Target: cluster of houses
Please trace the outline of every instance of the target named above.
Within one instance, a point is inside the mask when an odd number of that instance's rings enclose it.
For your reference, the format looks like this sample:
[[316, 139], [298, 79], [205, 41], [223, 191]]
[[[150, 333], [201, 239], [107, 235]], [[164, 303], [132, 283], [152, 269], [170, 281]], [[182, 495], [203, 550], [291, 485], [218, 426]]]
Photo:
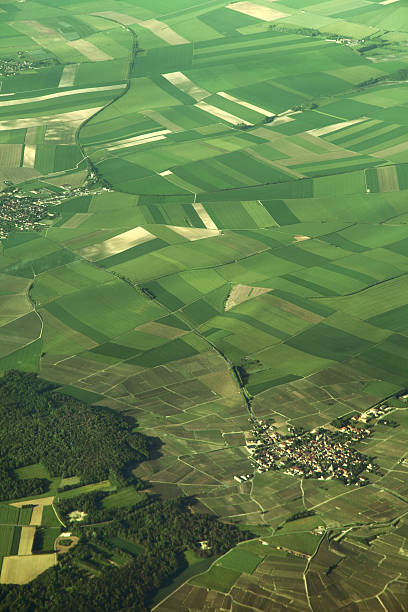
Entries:
[[9, 185], [8, 181], [5, 183], [8, 185], [4, 191], [0, 192], [0, 240], [7, 238], [8, 234], [13, 231], [40, 231], [44, 226], [44, 219], [53, 217], [57, 214], [50, 211], [50, 207], [60, 204], [67, 199], [84, 195], [101, 193], [105, 191], [111, 191], [106, 187], [97, 187], [98, 177], [91, 171], [84, 186], [74, 187], [70, 185], [63, 185], [57, 193], [52, 192], [48, 192], [44, 195], [40, 189], [34, 189], [29, 192], [24, 191], [18, 187], [13, 185]]
[[359, 421], [366, 423], [374, 419], [381, 418], [389, 412], [394, 410], [393, 406], [389, 406], [385, 403], [374, 407], [372, 407], [361, 414], [358, 418]]
[[325, 41], [328, 42], [334, 42], [338, 44], [349, 45], [354, 46], [365, 42], [364, 39], [362, 40], [347, 38], [341, 37], [335, 38], [326, 38]]
[[234, 478], [237, 482], [241, 483], [250, 480], [252, 477], [253, 479], [254, 474], [240, 474], [242, 475], [238, 475], [234, 476]]
[[20, 72], [25, 71], [34, 70], [38, 65], [38, 63], [25, 57], [23, 52], [18, 52], [18, 58], [0, 58], [0, 77], [9, 76], [13, 76]]
[[320, 428], [307, 432], [288, 426], [289, 435], [283, 435], [279, 433], [275, 426], [260, 419], [251, 419], [251, 431], [246, 443], [247, 450], [251, 456], [255, 467], [258, 472], [265, 472], [271, 470], [284, 470], [285, 474], [308, 478], [329, 479], [340, 479], [346, 484], [355, 484], [361, 487], [369, 482], [367, 478], [360, 474], [365, 470], [372, 471], [378, 468], [368, 458], [353, 447], [353, 443], [365, 439], [371, 435], [371, 430], [366, 427], [358, 427], [348, 424], [338, 429], [333, 430]]
[[41, 228], [39, 222], [47, 216], [47, 204], [19, 191], [15, 188], [0, 195], [0, 239], [5, 239], [11, 231], [37, 231]]

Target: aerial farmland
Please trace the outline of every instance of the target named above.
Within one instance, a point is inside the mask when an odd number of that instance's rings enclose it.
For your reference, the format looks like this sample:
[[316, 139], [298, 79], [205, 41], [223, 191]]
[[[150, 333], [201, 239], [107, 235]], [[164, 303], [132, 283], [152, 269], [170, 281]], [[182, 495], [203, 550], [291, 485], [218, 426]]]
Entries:
[[0, 610], [71, 610], [294, 611], [401, 612], [408, 609], [408, 110], [408, 0], [256, 0], [252, 1], [200, 0], [2, 0], [0, 12]]

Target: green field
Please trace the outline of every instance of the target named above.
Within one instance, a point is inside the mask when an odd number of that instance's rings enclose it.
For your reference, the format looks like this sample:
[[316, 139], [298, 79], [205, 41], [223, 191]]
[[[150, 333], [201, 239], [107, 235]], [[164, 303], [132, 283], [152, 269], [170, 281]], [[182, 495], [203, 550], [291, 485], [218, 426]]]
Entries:
[[213, 566], [205, 573], [200, 575], [192, 580], [193, 584], [214, 588], [214, 589], [225, 593], [229, 591], [239, 576], [239, 572], [231, 569], [224, 568], [220, 566]]
[[0, 553], [2, 557], [10, 555], [16, 555], [18, 551], [19, 540], [20, 538], [21, 528], [19, 527], [1, 525], [0, 528], [0, 547]]
[[122, 489], [116, 493], [111, 494], [103, 500], [103, 506], [108, 509], [110, 508], [131, 506], [135, 505], [139, 503], [143, 500], [145, 496], [137, 491], [133, 487], [129, 486]]
[[115, 537], [111, 539], [112, 544], [113, 544], [119, 548], [134, 555], [136, 555], [142, 551], [142, 547], [138, 545], [131, 542], [129, 542], [120, 538]]
[[60, 527], [61, 525], [59, 521], [56, 516], [54, 509], [52, 505], [47, 505], [43, 507], [41, 526], [46, 527], [52, 528], [56, 527]]
[[109, 481], [101, 481], [103, 482], [90, 484], [60, 492], [58, 492], [58, 498], [62, 499], [66, 498], [75, 497], [91, 492], [101, 490], [111, 490], [112, 487]]
[[56, 538], [58, 537], [61, 531], [59, 527], [46, 527], [38, 530], [36, 534], [36, 539], [34, 543], [34, 549], [36, 553], [48, 553], [54, 551], [54, 546]]
[[19, 478], [19, 479], [40, 478], [45, 478], [49, 480], [50, 476], [47, 470], [43, 465], [39, 463], [17, 469], [16, 472]]

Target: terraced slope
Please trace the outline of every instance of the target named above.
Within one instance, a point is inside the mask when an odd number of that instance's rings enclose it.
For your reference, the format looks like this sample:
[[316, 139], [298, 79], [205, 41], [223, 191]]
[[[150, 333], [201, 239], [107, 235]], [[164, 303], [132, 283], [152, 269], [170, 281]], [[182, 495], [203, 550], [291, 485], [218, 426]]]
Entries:
[[[406, 525], [401, 519], [408, 510], [406, 467], [407, 412], [397, 401], [393, 418], [400, 427], [379, 426], [360, 450], [375, 457], [384, 472], [364, 488], [346, 487], [337, 481], [301, 480], [281, 472], [257, 473], [253, 480], [238, 484], [233, 477], [251, 470], [244, 437], [248, 430], [248, 401], [255, 416], [309, 429], [329, 424], [335, 417], [362, 410], [405, 388], [408, 382], [408, 275], [407, 0], [309, 3], [305, 0], [240, 2], [180, 0], [94, 1], [31, 0], [0, 4], [1, 53], [20, 50], [49, 62], [35, 71], [2, 78], [0, 108], [0, 176], [29, 190], [59, 189], [60, 184], [81, 185], [88, 171], [98, 174], [106, 188], [63, 200], [54, 208], [59, 217], [41, 233], [11, 234], [2, 244], [0, 310], [0, 370], [15, 368], [37, 371], [75, 395], [136, 417], [143, 431], [163, 440], [162, 456], [137, 470], [162, 495], [196, 495], [204, 508], [230, 520], [259, 527], [259, 539], [236, 550], [157, 609], [208, 609], [307, 610], [402, 610], [408, 599], [406, 583]], [[317, 515], [296, 522], [295, 539], [287, 518], [307, 510]], [[329, 530], [342, 540], [335, 548]], [[289, 555], [277, 545], [307, 556]]]

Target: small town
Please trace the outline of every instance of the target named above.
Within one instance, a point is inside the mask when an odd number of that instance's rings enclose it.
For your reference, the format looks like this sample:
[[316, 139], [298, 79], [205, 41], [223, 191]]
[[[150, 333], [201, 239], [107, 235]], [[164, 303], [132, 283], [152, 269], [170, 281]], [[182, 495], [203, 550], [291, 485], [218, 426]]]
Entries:
[[0, 195], [0, 239], [5, 239], [11, 231], [39, 231], [42, 227], [40, 223], [44, 218], [48, 216], [48, 204], [29, 195], [20, 192], [17, 187], [9, 191], [5, 192]]
[[[336, 478], [347, 484], [355, 484], [362, 487], [370, 481], [360, 474], [365, 470], [372, 471], [378, 468], [369, 460], [371, 459], [353, 448], [353, 443], [363, 440], [371, 435], [371, 429], [347, 424], [336, 430], [320, 428], [308, 432], [288, 425], [289, 436], [280, 434], [275, 426], [266, 422], [261, 419], [251, 418], [251, 430], [246, 442], [246, 448], [254, 462], [256, 470], [260, 473], [272, 470], [284, 470], [285, 474], [307, 478], [330, 479]], [[248, 480], [251, 475], [237, 476], [236, 480]]]
[[50, 209], [70, 198], [109, 191], [109, 187], [99, 187], [97, 174], [91, 172], [83, 186], [73, 187], [67, 184], [63, 185], [54, 192], [44, 189], [33, 189], [28, 192], [7, 181], [5, 188], [0, 194], [0, 240], [6, 239], [10, 232], [17, 231], [41, 231], [46, 226], [45, 219], [53, 219], [58, 213]]
[[[253, 461], [254, 473], [237, 475], [233, 478], [240, 483], [253, 479], [255, 472], [261, 473], [273, 470], [283, 470], [288, 475], [325, 480], [336, 478], [348, 485], [353, 484], [359, 487], [369, 484], [368, 478], [361, 475], [363, 471], [380, 474], [380, 467], [368, 457], [353, 448], [353, 443], [361, 441], [371, 436], [376, 424], [388, 425], [395, 428], [399, 423], [389, 419], [388, 414], [397, 408], [384, 401], [360, 413], [350, 414], [334, 419], [327, 428], [318, 428], [309, 432], [291, 425], [287, 425], [288, 435], [282, 434], [271, 422], [253, 417], [249, 418], [251, 428], [246, 437], [246, 448]], [[395, 401], [408, 402], [408, 393], [404, 392], [395, 396]]]

